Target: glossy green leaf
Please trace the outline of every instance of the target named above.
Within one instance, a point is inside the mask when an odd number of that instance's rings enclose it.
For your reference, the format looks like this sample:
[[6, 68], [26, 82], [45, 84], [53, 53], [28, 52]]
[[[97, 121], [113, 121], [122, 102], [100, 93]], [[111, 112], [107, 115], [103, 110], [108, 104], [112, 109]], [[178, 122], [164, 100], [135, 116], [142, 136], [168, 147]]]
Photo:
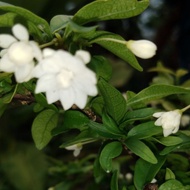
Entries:
[[155, 84], [157, 85], [153, 85], [146, 88], [141, 91], [132, 98], [127, 101], [127, 105], [128, 107], [136, 105], [142, 102], [147, 102], [161, 98], [171, 95], [175, 94], [186, 94], [190, 93], [190, 90], [181, 87], [169, 85], [161, 84]]
[[185, 188], [182, 184], [182, 183], [176, 180], [172, 179], [173, 180], [169, 180], [162, 184], [159, 188], [159, 190], [185, 190]]
[[36, 147], [40, 150], [46, 146], [50, 141], [52, 138], [51, 131], [57, 126], [58, 120], [58, 113], [53, 110], [49, 109], [43, 111], [39, 114], [37, 116], [34, 120], [32, 126], [32, 136], [35, 143]]
[[149, 0], [136, 1], [138, 0], [116, 0], [118, 1], [112, 0], [97, 0], [99, 1], [94, 1], [81, 8], [74, 16], [73, 20], [78, 23], [80, 24], [84, 24], [90, 22], [103, 20], [122, 19], [127, 18], [138, 15], [139, 14], [145, 10], [149, 4]]
[[132, 52], [127, 48], [125, 39], [124, 39], [120, 36], [116, 34], [111, 33], [103, 31], [98, 31], [100, 32], [96, 32], [94, 37], [91, 39], [89, 43], [91, 44], [95, 43], [103, 47], [111, 52], [128, 63], [133, 67], [138, 70], [141, 71], [143, 70], [141, 66], [139, 64], [136, 58]]
[[157, 159], [151, 150], [146, 144], [134, 137], [134, 138], [132, 137], [128, 138], [125, 142], [125, 144], [132, 152], [146, 161], [152, 163], [152, 164], [156, 164], [157, 163]]
[[142, 139], [150, 137], [154, 135], [160, 134], [162, 133], [162, 129], [161, 127], [155, 126], [153, 121], [148, 121], [150, 122], [143, 123], [136, 126], [131, 129], [128, 134], [129, 137], [133, 137], [133, 136], [139, 139]]
[[134, 183], [137, 190], [142, 190], [145, 184], [150, 183], [152, 180], [156, 175], [159, 171], [162, 166], [165, 162], [166, 158], [163, 156], [157, 156], [157, 158], [158, 162], [156, 164], [152, 164], [142, 159], [140, 159], [136, 162], [134, 176]]
[[111, 182], [110, 186], [111, 190], [119, 190], [118, 185], [118, 172], [116, 169], [113, 173], [111, 180]]
[[97, 78], [103, 77], [101, 78], [103, 78], [107, 81], [111, 78], [112, 72], [112, 68], [110, 64], [107, 59], [102, 56], [93, 56], [90, 62], [87, 66], [94, 71], [95, 71]]
[[102, 168], [99, 161], [99, 157], [97, 157], [94, 162], [93, 172], [96, 183], [100, 183], [100, 182], [105, 176], [105, 172]]
[[72, 17], [73, 16], [67, 15], [57, 15], [53, 17], [50, 21], [50, 26], [52, 33], [54, 33], [60, 30], [65, 28], [69, 22]]
[[100, 92], [103, 97], [105, 104], [105, 108], [107, 113], [117, 122], [118, 122], [122, 119], [125, 114], [126, 110], [126, 101], [121, 93], [115, 88], [111, 85], [107, 83], [104, 79], [100, 79], [98, 85]]
[[122, 151], [122, 146], [120, 142], [116, 141], [106, 144], [102, 151], [101, 151], [99, 160], [100, 164], [104, 170], [108, 173], [112, 171], [113, 168], [112, 163], [112, 159], [120, 155]]

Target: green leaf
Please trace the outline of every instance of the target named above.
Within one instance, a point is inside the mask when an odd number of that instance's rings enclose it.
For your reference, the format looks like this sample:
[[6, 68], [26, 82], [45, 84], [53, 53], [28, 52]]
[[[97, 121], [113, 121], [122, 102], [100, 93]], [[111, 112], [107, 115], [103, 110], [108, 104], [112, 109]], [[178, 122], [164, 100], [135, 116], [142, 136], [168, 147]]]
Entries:
[[122, 146], [120, 142], [116, 141], [106, 144], [102, 151], [101, 151], [99, 160], [100, 164], [104, 170], [108, 173], [112, 171], [113, 168], [112, 163], [112, 159], [120, 155], [122, 151]]
[[119, 190], [118, 185], [118, 172], [116, 169], [113, 173], [111, 180], [111, 186], [110, 184], [111, 190]]
[[172, 146], [177, 145], [183, 142], [183, 140], [179, 137], [173, 136], [169, 136], [167, 137], [163, 137], [159, 139], [155, 140], [158, 142], [166, 146]]
[[52, 138], [51, 131], [57, 126], [58, 118], [58, 114], [56, 111], [49, 109], [43, 111], [39, 114], [37, 116], [34, 120], [32, 126], [32, 136], [35, 143], [36, 147], [40, 150], [46, 146], [50, 141]]
[[159, 190], [185, 190], [185, 187], [181, 184], [182, 183], [176, 180], [172, 179], [173, 180], [169, 180], [162, 184], [159, 188]]
[[168, 168], [166, 168], [165, 180], [168, 180], [175, 179], [175, 174]]
[[72, 17], [73, 16], [67, 15], [57, 15], [53, 17], [50, 21], [50, 26], [52, 33], [54, 33], [60, 30], [65, 28], [69, 22]]
[[69, 111], [64, 112], [63, 117], [62, 115], [63, 121], [63, 123], [54, 129], [52, 131], [52, 135], [57, 135], [65, 132], [71, 129], [78, 129], [82, 131], [83, 130], [87, 128], [87, 124], [89, 123], [89, 118], [85, 115], [79, 111], [67, 110]]
[[46, 20], [45, 20], [31, 12], [23, 8], [16, 6], [8, 6], [8, 5], [1, 2], [0, 3], [0, 10], [9, 12], [9, 13], [6, 21], [6, 17], [3, 17], [4, 21], [2, 21], [2, 22], [5, 27], [5, 23], [9, 24], [6, 26], [10, 26], [11, 23], [14, 22], [15, 15], [17, 15], [23, 20], [28, 23], [29, 31], [30, 29], [33, 33], [35, 29], [39, 35], [39, 31], [43, 31], [44, 32], [51, 38], [52, 36], [49, 25]]
[[110, 130], [110, 127], [107, 127], [106, 125], [98, 123], [91, 121], [88, 124], [88, 125], [94, 132], [98, 133], [101, 137], [115, 139], [121, 138], [124, 135], [120, 132], [116, 131], [113, 129]]
[[123, 117], [126, 111], [126, 101], [120, 92], [111, 85], [107, 83], [104, 79], [100, 79], [98, 85], [100, 92], [103, 97], [105, 104], [105, 108], [108, 114], [118, 123]]
[[128, 107], [136, 105], [143, 102], [150, 102], [150, 101], [165, 97], [170, 95], [177, 94], [185, 94], [190, 93], [190, 90], [181, 87], [169, 85], [160, 84], [156, 84], [154, 85], [153, 85], [144, 89], [137, 94], [133, 97], [127, 101], [127, 105]]
[[145, 10], [148, 6], [150, 1], [146, 0], [139, 1], [135, 0], [116, 0], [118, 1], [112, 0], [97, 0], [99, 1], [94, 1], [81, 8], [74, 16], [73, 20], [79, 24], [84, 24], [90, 22], [103, 20], [122, 19], [127, 18], [138, 15], [139, 14]]
[[142, 190], [145, 184], [150, 183], [152, 180], [156, 175], [165, 162], [166, 158], [163, 156], [157, 156], [157, 160], [158, 160], [157, 164], [152, 164], [142, 159], [140, 159], [136, 162], [134, 176], [134, 183], [137, 190]]
[[97, 157], [94, 162], [93, 172], [96, 183], [100, 183], [103, 178], [104, 178], [105, 174], [105, 173], [101, 166], [99, 161], [99, 157]]
[[106, 81], [110, 81], [109, 80], [111, 77], [112, 72], [112, 68], [107, 59], [106, 59], [102, 56], [93, 56], [90, 63], [87, 66], [95, 72], [97, 77], [100, 78], [100, 77], [104, 78]]
[[133, 67], [138, 70], [141, 71], [143, 70], [141, 66], [139, 64], [134, 54], [127, 48], [125, 39], [124, 39], [120, 36], [116, 34], [111, 33], [103, 31], [100, 31], [95, 33], [95, 36], [92, 37], [89, 43], [94, 43], [98, 44], [111, 52], [120, 58], [127, 62]]
[[125, 142], [126, 145], [132, 152], [146, 161], [152, 163], [152, 164], [156, 164], [157, 162], [157, 160], [155, 156], [149, 147], [141, 141], [134, 137], [135, 138], [132, 137], [128, 138]]
[[150, 122], [143, 123], [136, 126], [131, 129], [128, 134], [128, 137], [132, 137], [134, 136], [136, 138], [140, 139], [144, 139], [150, 137], [154, 135], [161, 134], [162, 132], [162, 128], [157, 126], [155, 126], [153, 121], [148, 121]]
[[60, 148], [64, 148], [68, 146], [70, 146], [76, 144], [82, 143], [86, 144], [84, 143], [89, 143], [97, 140], [98, 138], [97, 132], [96, 134], [94, 131], [93, 131], [89, 129], [85, 129], [83, 130], [82, 130], [80, 134], [74, 137], [72, 135], [72, 137], [67, 134], [66, 133], [67, 137], [67, 140], [66, 138], [65, 142], [60, 145]]
[[122, 124], [119, 126], [122, 128], [126, 126], [128, 125], [126, 124], [128, 124], [135, 121], [144, 120], [149, 118], [153, 116], [152, 115], [156, 112], [156, 109], [152, 108], [143, 108], [141, 109], [135, 110], [131, 110], [127, 112], [126, 113], [122, 121]]

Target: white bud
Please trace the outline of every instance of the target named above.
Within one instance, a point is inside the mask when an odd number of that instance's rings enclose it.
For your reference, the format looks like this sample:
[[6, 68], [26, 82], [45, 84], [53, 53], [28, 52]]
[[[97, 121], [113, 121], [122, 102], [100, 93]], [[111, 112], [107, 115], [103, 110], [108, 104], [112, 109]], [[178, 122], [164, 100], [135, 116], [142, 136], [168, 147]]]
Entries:
[[155, 55], [157, 48], [157, 47], [153, 42], [146, 40], [141, 40], [133, 41], [135, 40], [130, 40], [126, 42], [126, 44], [129, 49], [133, 53], [138, 57], [143, 59], [147, 59], [153, 57]]

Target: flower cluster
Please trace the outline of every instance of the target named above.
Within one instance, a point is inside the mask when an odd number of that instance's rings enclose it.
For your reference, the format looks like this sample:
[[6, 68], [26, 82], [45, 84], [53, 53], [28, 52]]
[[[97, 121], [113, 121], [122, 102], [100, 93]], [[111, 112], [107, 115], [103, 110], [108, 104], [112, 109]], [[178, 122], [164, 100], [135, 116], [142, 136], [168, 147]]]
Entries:
[[86, 67], [86, 65], [90, 60], [90, 55], [88, 52], [81, 50], [76, 51], [74, 56], [70, 53], [66, 51], [62, 50], [55, 50], [48, 48], [41, 50], [36, 42], [29, 40], [29, 34], [26, 28], [20, 24], [16, 24], [12, 29], [13, 34], [14, 36], [7, 34], [0, 34], [0, 47], [4, 48], [0, 54], [1, 58], [0, 63], [0, 71], [11, 73], [14, 73], [16, 81], [19, 83], [26, 82], [35, 77], [38, 79], [35, 91], [35, 93], [45, 92], [46, 94], [48, 103], [53, 103], [60, 100], [62, 105], [65, 110], [69, 109], [75, 103], [79, 108], [83, 109], [86, 104], [88, 95], [93, 96], [97, 95], [97, 89], [96, 85], [97, 81], [95, 73]]

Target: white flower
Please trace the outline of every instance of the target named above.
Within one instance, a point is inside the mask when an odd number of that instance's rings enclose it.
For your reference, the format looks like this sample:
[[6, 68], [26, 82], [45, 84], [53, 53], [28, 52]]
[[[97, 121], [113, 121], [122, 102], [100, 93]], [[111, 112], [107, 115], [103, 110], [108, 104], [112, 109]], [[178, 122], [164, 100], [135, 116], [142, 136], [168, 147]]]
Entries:
[[35, 67], [34, 74], [38, 79], [36, 88], [35, 93], [45, 92], [46, 94], [47, 100], [49, 104], [60, 100], [63, 107], [66, 110], [72, 107], [73, 104], [76, 104], [79, 108], [83, 109], [87, 103], [87, 99], [88, 95], [93, 96], [97, 95], [97, 89], [96, 85], [97, 81], [95, 73], [86, 67], [85, 63], [90, 62], [90, 55], [88, 52], [81, 50], [77, 51], [74, 56], [67, 51], [61, 50], [57, 51], [47, 48], [43, 50], [44, 59]]
[[130, 40], [126, 42], [127, 46], [131, 52], [135, 54], [138, 57], [143, 59], [147, 59], [153, 57], [155, 55], [157, 48], [157, 47], [153, 42], [146, 40], [141, 40], [133, 41], [135, 40]]
[[34, 59], [38, 60], [39, 61], [42, 57], [40, 48], [38, 46], [35, 41], [29, 41], [29, 34], [26, 28], [20, 24], [17, 24], [13, 26], [12, 31], [14, 35], [14, 36], [7, 34], [1, 34], [0, 37], [0, 47], [4, 48], [6, 48], [2, 50], [0, 54], [2, 58], [0, 61], [0, 71], [14, 73], [17, 82], [22, 83], [20, 82], [25, 82], [31, 79], [32, 77], [32, 72], [35, 65]]
[[79, 144], [72, 145], [64, 148], [68, 150], [73, 150], [73, 154], [75, 158], [76, 157], [80, 154], [80, 152], [82, 149], [82, 144], [79, 143]]
[[182, 111], [178, 109], [175, 110], [166, 112], [158, 112], [153, 114], [154, 117], [159, 118], [155, 121], [155, 125], [160, 126], [162, 126], [163, 130], [163, 134], [165, 138], [166, 137], [173, 133], [173, 134], [177, 132], [179, 129], [180, 122], [182, 114]]

